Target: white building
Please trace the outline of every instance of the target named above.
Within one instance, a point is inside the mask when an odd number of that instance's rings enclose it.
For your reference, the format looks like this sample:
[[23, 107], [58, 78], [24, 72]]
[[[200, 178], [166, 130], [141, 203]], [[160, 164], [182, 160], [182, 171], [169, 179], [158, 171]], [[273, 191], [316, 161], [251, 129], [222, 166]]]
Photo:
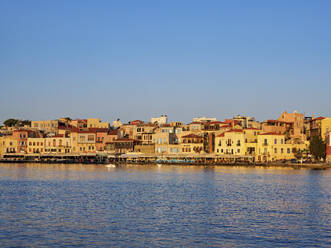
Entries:
[[161, 115], [161, 117], [155, 117], [157, 118], [152, 117], [150, 120], [150, 121], [152, 124], [157, 123], [159, 125], [166, 124], [167, 122], [167, 115]]
[[119, 120], [121, 119], [118, 119], [114, 121], [113, 122], [112, 124], [114, 128], [118, 128], [122, 126], [123, 125], [121, 121]]

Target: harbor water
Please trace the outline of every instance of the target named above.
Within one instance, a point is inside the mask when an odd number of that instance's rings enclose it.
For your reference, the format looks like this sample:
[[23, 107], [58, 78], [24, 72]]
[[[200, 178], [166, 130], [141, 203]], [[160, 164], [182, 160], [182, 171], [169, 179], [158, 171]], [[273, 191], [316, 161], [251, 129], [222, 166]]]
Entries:
[[156, 165], [108, 167], [101, 165], [63, 164], [0, 164], [0, 247], [331, 247], [331, 170], [317, 170], [282, 168], [217, 167]]

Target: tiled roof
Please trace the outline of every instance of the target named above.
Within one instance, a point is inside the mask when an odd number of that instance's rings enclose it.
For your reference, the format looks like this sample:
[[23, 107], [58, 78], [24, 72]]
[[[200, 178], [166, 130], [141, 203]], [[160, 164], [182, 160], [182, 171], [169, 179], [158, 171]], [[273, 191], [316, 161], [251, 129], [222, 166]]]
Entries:
[[283, 134], [279, 134], [274, 132], [269, 132], [260, 134], [258, 135], [281, 135]]
[[247, 128], [244, 130], [257, 130], [261, 131], [261, 129], [254, 128], [250, 127], [252, 128]]
[[243, 132], [243, 130], [241, 129], [232, 129], [228, 131], [226, 132]]

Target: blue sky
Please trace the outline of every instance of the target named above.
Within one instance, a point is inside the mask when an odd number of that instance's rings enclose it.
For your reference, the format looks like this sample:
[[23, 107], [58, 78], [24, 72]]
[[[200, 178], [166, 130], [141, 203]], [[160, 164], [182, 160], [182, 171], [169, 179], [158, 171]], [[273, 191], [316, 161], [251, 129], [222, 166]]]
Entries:
[[298, 1], [294, 0], [254, 1], [195, 1], [191, 0], [145, 1], [93, 1], [1, 0], [0, 8], [0, 122], [11, 117], [25, 119], [55, 119], [66, 115], [74, 118], [97, 117], [110, 121], [119, 118], [124, 121], [136, 119], [148, 120], [152, 116], [167, 114], [170, 120], [189, 121], [196, 116], [211, 116], [221, 120], [237, 114], [254, 116], [259, 120], [277, 118], [283, 110], [303, 112], [307, 114], [331, 116], [331, 1]]

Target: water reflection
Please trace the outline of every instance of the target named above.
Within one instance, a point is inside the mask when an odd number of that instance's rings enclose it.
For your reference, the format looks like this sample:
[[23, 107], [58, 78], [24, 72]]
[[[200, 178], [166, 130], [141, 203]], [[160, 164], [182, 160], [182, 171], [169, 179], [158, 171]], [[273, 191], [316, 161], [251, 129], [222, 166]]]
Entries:
[[330, 171], [295, 170], [287, 168], [208, 167], [184, 166], [138, 166], [134, 165], [109, 168], [100, 165], [34, 164], [0, 164], [0, 245], [5, 246], [62, 246], [169, 247], [289, 247], [330, 246], [331, 214], [331, 196]]

